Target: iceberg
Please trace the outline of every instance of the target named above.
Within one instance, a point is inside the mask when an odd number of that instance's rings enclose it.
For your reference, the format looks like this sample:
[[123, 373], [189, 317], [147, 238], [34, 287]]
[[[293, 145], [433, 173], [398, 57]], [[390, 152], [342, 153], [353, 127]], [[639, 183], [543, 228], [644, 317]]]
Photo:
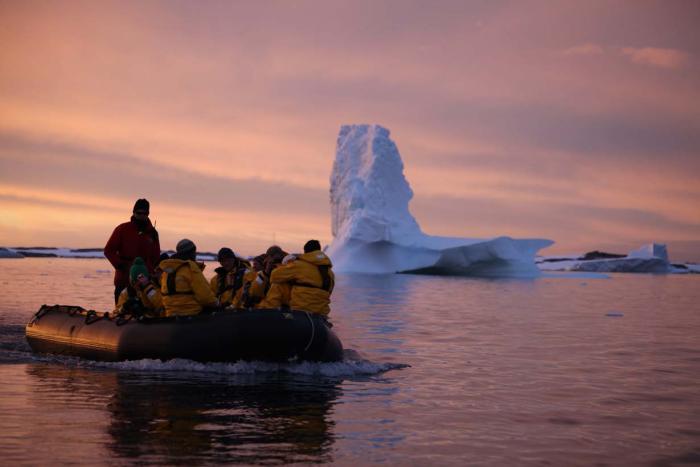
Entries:
[[15, 250], [3, 247], [0, 247], [0, 258], [23, 258], [24, 256], [20, 254], [16, 251]]
[[659, 259], [668, 262], [669, 258], [666, 244], [652, 243], [643, 246], [636, 250], [634, 250], [628, 254], [628, 258]]
[[403, 173], [403, 163], [396, 145], [390, 138], [389, 130], [378, 125], [345, 125], [340, 128], [335, 159], [330, 180], [330, 203], [333, 240], [326, 251], [333, 261], [334, 269], [341, 272], [392, 273], [400, 272], [448, 275], [531, 277], [540, 274], [533, 260], [538, 251], [552, 244], [550, 239], [515, 239], [505, 236], [488, 239], [431, 236], [424, 233], [407, 207], [414, 194]]
[[584, 272], [601, 272], [605, 273], [612, 272], [635, 273], [688, 273], [694, 271], [686, 265], [670, 265], [666, 244], [652, 243], [630, 252], [627, 256], [591, 259], [587, 259], [591, 253], [587, 253], [584, 257], [570, 258], [566, 260], [552, 259], [544, 260], [539, 263], [540, 269], [551, 271], [556, 270]]
[[603, 259], [576, 262], [572, 265], [570, 270], [574, 271], [597, 272], [623, 272], [646, 273], [667, 273], [671, 272], [671, 266], [668, 259], [667, 246], [663, 244], [651, 243], [631, 252], [625, 257], [621, 258]]

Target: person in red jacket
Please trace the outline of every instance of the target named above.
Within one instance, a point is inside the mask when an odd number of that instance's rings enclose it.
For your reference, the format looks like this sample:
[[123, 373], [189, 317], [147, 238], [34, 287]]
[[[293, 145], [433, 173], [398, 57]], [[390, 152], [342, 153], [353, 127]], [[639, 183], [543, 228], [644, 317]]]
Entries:
[[115, 288], [115, 304], [121, 292], [129, 283], [129, 270], [135, 258], [139, 257], [143, 258], [149, 271], [151, 274], [159, 262], [160, 248], [158, 233], [149, 219], [149, 202], [145, 199], [138, 199], [135, 203], [130, 221], [119, 225], [115, 228], [104, 249], [105, 256], [115, 268], [114, 284]]

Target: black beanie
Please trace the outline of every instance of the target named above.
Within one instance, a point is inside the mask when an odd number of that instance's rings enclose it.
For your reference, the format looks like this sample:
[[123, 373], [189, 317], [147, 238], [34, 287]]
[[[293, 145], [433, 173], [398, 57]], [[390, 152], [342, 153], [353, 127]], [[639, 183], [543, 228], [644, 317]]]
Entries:
[[135, 203], [133, 208], [133, 212], [140, 211], [144, 211], [149, 212], [150, 210], [150, 205], [147, 199], [138, 199]]
[[308, 253], [314, 251], [320, 250], [321, 248], [320, 242], [317, 240], [309, 240], [304, 246], [304, 253]]
[[176, 253], [179, 255], [183, 255], [188, 253], [192, 253], [196, 252], [196, 248], [195, 243], [188, 239], [183, 239], [177, 243], [176, 248]]
[[230, 248], [224, 247], [218, 251], [217, 258], [217, 260], [220, 261], [227, 258], [236, 258], [236, 255]]

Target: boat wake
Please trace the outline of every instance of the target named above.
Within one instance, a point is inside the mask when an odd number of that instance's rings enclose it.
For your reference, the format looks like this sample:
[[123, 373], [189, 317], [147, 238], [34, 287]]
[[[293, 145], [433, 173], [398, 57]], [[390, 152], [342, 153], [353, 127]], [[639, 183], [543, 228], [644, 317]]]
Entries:
[[152, 359], [118, 362], [96, 362], [76, 359], [80, 367], [107, 368], [130, 371], [148, 372], [206, 373], [220, 375], [245, 375], [269, 373], [284, 373], [294, 375], [334, 377], [368, 376], [381, 374], [391, 370], [401, 369], [411, 366], [406, 364], [388, 363], [376, 363], [360, 358], [356, 352], [346, 350], [343, 361], [337, 362], [298, 362], [280, 363], [257, 361], [242, 361], [229, 363], [219, 362], [205, 363], [182, 359], [176, 359], [165, 361]]
[[359, 353], [351, 349], [345, 349], [343, 361], [336, 362], [296, 362], [280, 363], [259, 361], [211, 362], [206, 363], [183, 359], [176, 359], [164, 361], [156, 359], [146, 359], [117, 362], [101, 362], [82, 359], [77, 357], [40, 354], [32, 354], [26, 351], [21, 353], [24, 358], [15, 358], [16, 362], [32, 362], [53, 363], [87, 369], [106, 369], [143, 373], [160, 373], [228, 376], [245, 375], [261, 375], [278, 373], [292, 375], [330, 377], [357, 377], [378, 375], [386, 372], [410, 367], [410, 365], [401, 363], [377, 363], [362, 358]]

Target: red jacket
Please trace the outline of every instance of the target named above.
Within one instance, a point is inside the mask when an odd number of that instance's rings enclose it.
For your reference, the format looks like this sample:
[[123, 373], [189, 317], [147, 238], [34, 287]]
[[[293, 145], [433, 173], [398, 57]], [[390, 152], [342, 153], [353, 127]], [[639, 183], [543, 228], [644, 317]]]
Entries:
[[115, 228], [104, 249], [105, 256], [115, 268], [114, 286], [127, 286], [129, 279], [129, 270], [134, 259], [139, 256], [143, 258], [148, 268], [152, 272], [157, 264], [160, 254], [160, 247], [158, 233], [149, 220], [141, 232], [133, 219], [128, 222], [120, 224]]

